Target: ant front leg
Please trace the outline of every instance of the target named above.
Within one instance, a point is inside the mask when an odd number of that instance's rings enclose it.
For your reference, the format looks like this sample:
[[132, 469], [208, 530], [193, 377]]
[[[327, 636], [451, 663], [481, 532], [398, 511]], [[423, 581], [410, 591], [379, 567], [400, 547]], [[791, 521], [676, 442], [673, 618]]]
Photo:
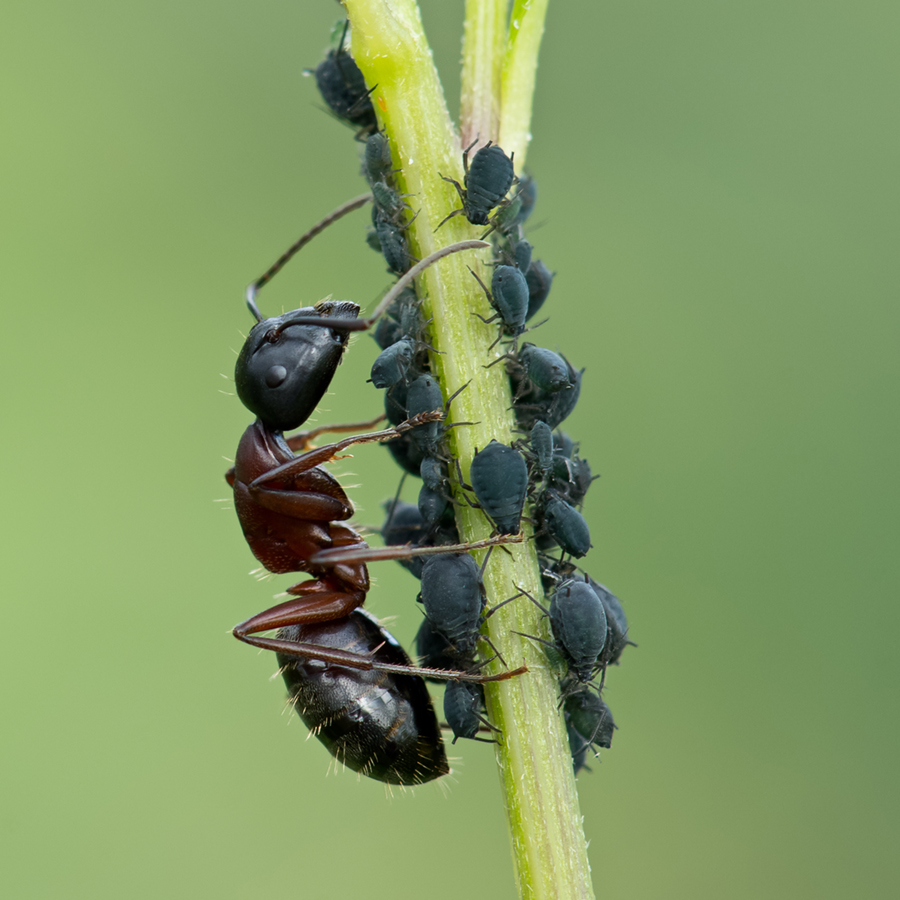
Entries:
[[356, 435], [309, 451], [262, 474], [249, 485], [251, 492], [258, 492], [269, 482], [280, 481], [297, 476], [329, 461], [344, 450], [356, 444], [388, 441], [401, 436], [419, 425], [441, 420], [443, 416], [443, 410], [435, 410], [420, 414], [394, 427], [380, 431]]
[[288, 446], [294, 452], [307, 450], [314, 439], [322, 434], [328, 434], [355, 432], [376, 427], [387, 417], [384, 413], [371, 420], [355, 423], [345, 423], [321, 426], [302, 431], [284, 437]]

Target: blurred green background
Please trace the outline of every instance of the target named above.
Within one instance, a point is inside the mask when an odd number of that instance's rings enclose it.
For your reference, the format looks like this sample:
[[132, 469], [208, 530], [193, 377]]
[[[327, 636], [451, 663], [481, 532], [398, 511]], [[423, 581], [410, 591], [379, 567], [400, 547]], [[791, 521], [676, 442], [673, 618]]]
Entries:
[[[566, 425], [602, 477], [588, 498], [592, 573], [623, 598], [637, 643], [608, 677], [608, 698], [620, 727], [612, 749], [579, 783], [598, 895], [625, 898], [825, 898], [897, 895], [897, 691], [892, 646], [897, 634], [898, 5], [886, 2], [646, 2], [551, 5], [539, 77], [529, 165], [541, 189], [529, 236], [557, 276], [541, 340], [587, 368], [581, 403]], [[331, 757], [285, 714], [272, 659], [237, 644], [227, 631], [291, 582], [256, 583], [222, 475], [249, 417], [229, 390], [235, 352], [251, 322], [241, 292], [302, 230], [363, 187], [351, 132], [324, 114], [304, 67], [317, 65], [339, 9], [332, 2], [115, 2], [7, 3], [0, 44], [3, 329], [3, 712], [0, 866], [4, 896], [23, 898], [338, 896], [401, 897], [514, 896], [510, 858], [491, 748], [460, 744], [448, 791], [432, 784], [404, 794], [348, 773], [326, 777]], [[363, 215], [326, 233], [263, 296], [264, 309], [291, 308], [330, 295], [370, 302], [388, 282], [381, 260], [363, 244]], [[338, 374], [321, 421], [372, 416], [381, 400], [365, 380], [376, 349], [361, 336]], [[393, 564], [379, 564], [369, 606], [407, 643], [419, 623], [413, 579]], [[462, 0], [423, 0], [424, 16], [453, 107], [457, 106]], [[364, 448], [338, 469], [355, 473], [359, 522], [376, 523], [398, 477], [382, 449]]]

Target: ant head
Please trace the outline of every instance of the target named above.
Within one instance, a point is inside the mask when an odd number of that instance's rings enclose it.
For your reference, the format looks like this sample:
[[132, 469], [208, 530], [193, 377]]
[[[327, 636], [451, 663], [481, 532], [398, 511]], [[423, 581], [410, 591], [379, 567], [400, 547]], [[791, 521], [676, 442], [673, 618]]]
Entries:
[[[250, 332], [238, 357], [235, 372], [236, 389], [241, 400], [270, 430], [281, 431], [297, 428], [310, 416], [329, 386], [349, 339], [349, 331], [328, 326], [328, 319], [357, 318], [360, 306], [351, 302], [322, 301], [315, 306], [292, 311], [278, 317], [260, 320]], [[291, 324], [294, 319], [313, 316], [322, 317], [323, 326]]]

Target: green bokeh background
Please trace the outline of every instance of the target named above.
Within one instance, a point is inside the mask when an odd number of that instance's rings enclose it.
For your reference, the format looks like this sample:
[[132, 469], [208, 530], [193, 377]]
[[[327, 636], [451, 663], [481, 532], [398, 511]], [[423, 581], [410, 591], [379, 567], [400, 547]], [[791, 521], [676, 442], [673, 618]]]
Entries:
[[[552, 1], [540, 69], [529, 164], [541, 187], [530, 238], [558, 276], [540, 340], [587, 368], [581, 403], [566, 425], [601, 476], [585, 508], [595, 542], [589, 569], [624, 599], [637, 643], [607, 681], [619, 728], [613, 748], [579, 783], [598, 896], [625, 898], [885, 898], [897, 892], [897, 458], [898, 6], [893, 2], [640, 2], [595, 4]], [[326, 777], [330, 756], [285, 714], [272, 659], [237, 644], [227, 632], [290, 581], [257, 583], [221, 477], [248, 417], [225, 380], [249, 323], [241, 292], [300, 231], [363, 187], [351, 133], [320, 111], [314, 85], [300, 71], [317, 63], [338, 10], [332, 2], [11, 2], [6, 5], [0, 45], [3, 329], [3, 713], [0, 860], [4, 896], [23, 898], [342, 896], [393, 897], [514, 896], [508, 843], [490, 747], [459, 744], [450, 784], [401, 793], [348, 773]], [[363, 245], [361, 218], [332, 228], [262, 296], [267, 311], [334, 296], [369, 301], [388, 283], [380, 259]], [[321, 421], [370, 417], [381, 401], [366, 380], [375, 345], [359, 337], [339, 373]], [[346, 463], [362, 522], [376, 523], [398, 477], [380, 448], [363, 448]], [[408, 642], [419, 622], [413, 579], [391, 564], [380, 564], [369, 606]], [[462, 2], [424, 0], [424, 18], [455, 106]]]

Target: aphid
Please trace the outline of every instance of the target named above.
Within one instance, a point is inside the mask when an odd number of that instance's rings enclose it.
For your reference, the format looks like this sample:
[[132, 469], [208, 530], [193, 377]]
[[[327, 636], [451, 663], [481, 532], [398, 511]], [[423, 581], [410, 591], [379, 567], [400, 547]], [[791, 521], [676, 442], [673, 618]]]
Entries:
[[[294, 710], [340, 764], [369, 777], [393, 784], [417, 784], [430, 781], [450, 772], [432, 703], [423, 679], [399, 671], [361, 670], [302, 656], [276, 654]], [[371, 657], [377, 663], [403, 669], [412, 667], [411, 661], [395, 639], [364, 611], [355, 609], [347, 617], [330, 621], [289, 626], [279, 633], [279, 638], [297, 646], [329, 647], [339, 652]]]
[[468, 553], [429, 558], [422, 569], [420, 598], [424, 606], [426, 615], [435, 629], [447, 639], [458, 659], [465, 660], [473, 655], [479, 634], [478, 630], [485, 602], [479, 567]]
[[525, 175], [519, 179], [518, 190], [510, 202], [499, 210], [496, 216], [497, 229], [503, 234], [509, 235], [518, 232], [533, 210], [537, 195], [536, 183], [531, 176]]
[[418, 497], [418, 508], [425, 522], [430, 526], [438, 524], [443, 518], [449, 507], [449, 502], [446, 495], [423, 484]]
[[569, 694], [564, 701], [565, 715], [586, 746], [593, 744], [606, 749], [610, 749], [614, 731], [616, 729], [611, 710], [595, 691], [581, 689]]
[[329, 50], [327, 57], [316, 67], [315, 74], [317, 86], [324, 101], [335, 116], [359, 128], [358, 136], [369, 134], [377, 129], [377, 119], [362, 72], [351, 55], [344, 50], [344, 42], [349, 24], [349, 20], [344, 28], [338, 48]]
[[541, 260], [532, 260], [525, 275], [528, 292], [528, 303], [525, 321], [530, 321], [543, 305], [549, 295], [552, 285], [554, 274], [550, 272]]
[[590, 486], [597, 477], [592, 474], [589, 462], [578, 455], [578, 444], [574, 443], [565, 433], [558, 433], [554, 438], [554, 449], [548, 486], [565, 498], [570, 504], [577, 507], [582, 504]]
[[[422, 621], [415, 639], [417, 655], [421, 666], [435, 669], [444, 670], [462, 669], [457, 662], [457, 657], [446, 638], [436, 630], [430, 620], [426, 617]], [[437, 681], [426, 675], [425, 679], [431, 681]]]
[[601, 656], [601, 662], [605, 665], [612, 665], [617, 664], [626, 645], [631, 643], [628, 639], [628, 624], [624, 611], [618, 598], [602, 585], [590, 578], [589, 583], [602, 602], [606, 616], [608, 629], [606, 643]]
[[437, 491], [443, 490], [446, 484], [447, 476], [444, 464], [439, 460], [432, 457], [426, 457], [422, 462], [420, 466], [420, 475], [425, 485], [432, 490]]
[[475, 154], [470, 166], [468, 160], [469, 152], [476, 141], [466, 149], [463, 155], [465, 174], [465, 188], [461, 187], [458, 182], [445, 176], [441, 177], [455, 186], [463, 205], [461, 209], [453, 211], [440, 223], [438, 227], [455, 215], [464, 214], [471, 224], [485, 226], [489, 224], [490, 213], [504, 198], [515, 180], [515, 173], [512, 159], [497, 145], [490, 143], [478, 150]]
[[530, 382], [537, 388], [548, 393], [554, 393], [574, 387], [570, 377], [570, 367], [560, 355], [548, 349], [539, 347], [530, 343], [525, 343], [518, 352], [517, 358]]
[[[372, 188], [374, 202], [378, 210], [392, 223], [399, 224], [402, 212], [408, 208], [400, 195], [390, 187], [382, 182], [374, 182]], [[376, 222], [376, 231], [378, 226]]]
[[541, 496], [538, 505], [538, 511], [542, 525], [563, 551], [577, 558], [585, 556], [591, 547], [590, 531], [582, 514], [559, 496], [555, 491], [547, 490]]
[[499, 340], [504, 334], [515, 337], [523, 332], [528, 305], [528, 290], [525, 277], [520, 270], [513, 266], [499, 265], [494, 270], [490, 292], [479, 276], [473, 271], [472, 273], [478, 281], [495, 311], [495, 315], [488, 319], [478, 316], [487, 323], [491, 323], [499, 319], [501, 323]]
[[390, 271], [400, 275], [409, 269], [411, 261], [403, 228], [399, 226], [387, 215], [378, 209], [375, 219], [375, 231], [380, 244], [383, 255]]
[[587, 751], [589, 744], [577, 731], [572, 724], [570, 719], [566, 716], [565, 720], [571, 755], [572, 753], [574, 775], [578, 775], [583, 768], [592, 771], [586, 765]]
[[376, 388], [381, 389], [392, 387], [405, 380], [415, 356], [415, 342], [409, 337], [405, 336], [383, 350], [373, 363], [370, 380]]
[[515, 265], [521, 272], [527, 276], [531, 263], [533, 246], [526, 240], [521, 240], [516, 243], [513, 252]]
[[576, 678], [583, 683], [590, 680], [606, 641], [607, 625], [604, 607], [595, 591], [583, 580], [568, 580], [557, 585], [550, 598], [549, 615], [553, 634], [558, 648], [563, 654]]
[[392, 159], [389, 141], [384, 133], [376, 132], [367, 139], [364, 153], [365, 171], [371, 185], [387, 179], [392, 170]]
[[[407, 416], [411, 417], [419, 414], [417, 410], [424, 411], [441, 407], [443, 403], [443, 398], [440, 387], [431, 375], [423, 374], [410, 384], [406, 397], [406, 408]], [[437, 421], [433, 421], [412, 431], [412, 439], [425, 454], [435, 455], [441, 434], [441, 424]]]
[[580, 396], [581, 382], [584, 370], [576, 371], [569, 362], [562, 357], [567, 366], [571, 388], [553, 393], [542, 390], [531, 384], [524, 383], [526, 377], [524, 371], [515, 367], [510, 371], [511, 382], [516, 399], [515, 408], [516, 419], [521, 429], [530, 430], [536, 421], [543, 421], [553, 429], [557, 428], [574, 409]]
[[493, 439], [487, 447], [475, 454], [470, 471], [471, 487], [483, 511], [493, 522], [499, 534], [518, 534], [528, 486], [528, 474], [526, 461], [518, 451]]
[[531, 429], [530, 438], [530, 445], [535, 457], [537, 467], [545, 476], [551, 468], [553, 461], [553, 438], [551, 429], [547, 424], [538, 420]]
[[453, 744], [460, 738], [483, 741], [487, 739], [475, 737], [482, 726], [496, 732], [500, 730], [491, 726], [483, 714], [484, 706], [484, 691], [482, 685], [460, 682], [449, 682], [445, 690], [443, 705], [445, 718], [454, 734]]

